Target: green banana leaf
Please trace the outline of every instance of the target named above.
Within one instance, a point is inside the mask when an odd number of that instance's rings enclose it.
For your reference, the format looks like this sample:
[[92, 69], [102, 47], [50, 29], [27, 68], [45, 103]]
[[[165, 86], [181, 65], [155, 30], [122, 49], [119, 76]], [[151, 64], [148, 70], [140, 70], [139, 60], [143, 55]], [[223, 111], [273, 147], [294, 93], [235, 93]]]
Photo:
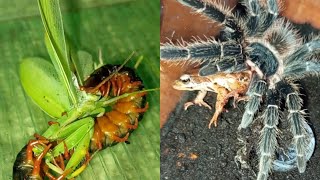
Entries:
[[[147, 89], [159, 87], [159, 12], [160, 2], [155, 0], [61, 0], [65, 28], [68, 36], [78, 49], [84, 50], [92, 54], [94, 61], [98, 62], [99, 48], [101, 50], [104, 63], [113, 64], [121, 64], [133, 51], [144, 57], [137, 70], [137, 74], [141, 77]], [[16, 0], [10, 1], [0, 0], [0, 15], [0, 111], [0, 179], [11, 179], [13, 164], [19, 151], [32, 137], [34, 133], [43, 133], [48, 127], [47, 123], [50, 119], [45, 113], [40, 110], [24, 92], [19, 79], [19, 64], [22, 58], [37, 56], [50, 60], [44, 44], [44, 31], [36, 1], [24, 1]], [[96, 154], [84, 172], [76, 179], [160, 179], [160, 171], [159, 92], [149, 92], [148, 97], [150, 108], [141, 121], [138, 127], [129, 138], [130, 144], [122, 143], [104, 150]], [[133, 67], [135, 62], [131, 60], [128, 65]]]

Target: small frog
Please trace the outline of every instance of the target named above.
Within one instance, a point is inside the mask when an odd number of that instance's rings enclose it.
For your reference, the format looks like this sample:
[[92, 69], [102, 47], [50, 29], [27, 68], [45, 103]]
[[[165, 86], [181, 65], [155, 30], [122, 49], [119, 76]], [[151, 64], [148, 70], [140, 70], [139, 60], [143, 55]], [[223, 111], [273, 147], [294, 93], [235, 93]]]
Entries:
[[216, 128], [217, 125], [218, 117], [222, 112], [225, 106], [229, 99], [229, 98], [234, 97], [234, 107], [236, 102], [246, 99], [245, 93], [246, 93], [250, 82], [251, 76], [251, 71], [243, 71], [245, 72], [233, 73], [219, 73], [212, 75], [205, 76], [201, 76], [193, 74], [185, 74], [180, 77], [180, 79], [174, 82], [173, 87], [178, 90], [185, 90], [190, 91], [199, 90], [198, 94], [194, 101], [185, 103], [184, 108], [186, 111], [189, 106], [193, 105], [197, 105], [202, 106], [202, 105], [211, 109], [211, 106], [206, 103], [203, 100], [209, 90], [210, 91], [217, 93], [217, 99], [215, 107], [216, 110], [209, 124], [209, 129], [213, 123]]

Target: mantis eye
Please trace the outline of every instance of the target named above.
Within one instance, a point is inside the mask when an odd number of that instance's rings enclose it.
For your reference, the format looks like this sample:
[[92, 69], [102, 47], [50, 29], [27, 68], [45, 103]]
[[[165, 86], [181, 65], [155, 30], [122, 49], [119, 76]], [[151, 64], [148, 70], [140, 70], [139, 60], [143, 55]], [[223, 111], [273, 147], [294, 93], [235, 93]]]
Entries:
[[182, 75], [180, 78], [180, 79], [183, 83], [187, 83], [190, 82], [190, 75], [184, 74], [186, 75]]

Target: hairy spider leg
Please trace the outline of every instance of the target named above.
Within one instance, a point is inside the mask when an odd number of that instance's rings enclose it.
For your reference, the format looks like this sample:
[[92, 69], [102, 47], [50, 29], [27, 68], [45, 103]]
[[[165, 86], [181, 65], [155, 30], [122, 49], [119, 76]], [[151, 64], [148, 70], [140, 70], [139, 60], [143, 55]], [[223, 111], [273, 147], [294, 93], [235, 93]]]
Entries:
[[200, 61], [212, 60], [220, 58], [233, 57], [238, 55], [242, 55], [242, 46], [238, 43], [234, 41], [222, 43], [220, 43], [212, 39], [208, 39], [207, 41], [195, 40], [196, 42], [188, 44], [189, 45], [184, 46], [169, 44], [160, 47], [160, 55], [161, 59], [174, 61], [189, 60], [197, 62]]
[[260, 10], [260, 6], [258, 0], [248, 0], [250, 1], [245, 1], [246, 3], [247, 10], [248, 16], [247, 20], [248, 19], [245, 23], [245, 24], [248, 29], [248, 34], [251, 36], [255, 34], [256, 34], [259, 25], [260, 19], [260, 15], [261, 17]]
[[28, 144], [26, 152], [27, 156], [26, 156], [28, 164], [33, 164], [33, 153], [32, 148], [33, 150], [34, 146], [39, 144], [44, 145], [48, 143], [50, 141], [42, 139], [41, 139], [39, 140], [30, 140]]
[[237, 72], [246, 70], [248, 66], [258, 74], [260, 78], [264, 78], [275, 74], [278, 69], [279, 65], [278, 59], [270, 49], [264, 44], [258, 42], [254, 42], [247, 47], [248, 51], [248, 55], [249, 59], [245, 60], [242, 52], [238, 55], [233, 53], [229, 58], [220, 59], [216, 61], [212, 61], [205, 66], [202, 67], [199, 72], [199, 75], [204, 76], [217, 73], [221, 71], [228, 73]]
[[263, 14], [263, 20], [260, 26], [261, 32], [263, 32], [267, 30], [273, 23], [277, 18], [279, 14], [279, 12], [282, 7], [281, 1], [273, 0], [267, 0], [267, 12]]
[[245, 25], [246, 27], [248, 32], [247, 32], [249, 36], [252, 36], [261, 34], [267, 30], [277, 18], [279, 13], [279, 9], [278, 4], [276, 0], [267, 0], [267, 9], [263, 8], [261, 8], [259, 4], [259, 0], [249, 0], [244, 2], [247, 8], [247, 22], [246, 20]]
[[222, 5], [221, 7], [213, 6], [207, 6], [205, 2], [200, 1], [196, 0], [177, 0], [177, 1], [186, 6], [190, 7], [196, 11], [196, 12], [204, 14], [208, 17], [217, 21], [221, 23], [226, 19], [226, 15], [225, 15], [228, 10], [226, 9], [223, 10], [226, 12], [222, 12]]
[[297, 155], [297, 166], [300, 173], [304, 172], [306, 168], [306, 161], [307, 161], [305, 157], [306, 151], [306, 135], [307, 133], [305, 127], [306, 122], [305, 117], [306, 113], [302, 110], [301, 111], [302, 105], [302, 100], [299, 96], [299, 94], [298, 87], [294, 84], [291, 82], [287, 82], [283, 81], [279, 84], [278, 88], [282, 94], [283, 98], [285, 98], [286, 102], [286, 105], [289, 113], [288, 116], [288, 120], [290, 124], [291, 128], [291, 132], [292, 132], [294, 137], [293, 137]]
[[[215, 41], [210, 39], [204, 43], [204, 41], [200, 42], [200, 40], [194, 40], [197, 42], [189, 44], [189, 46], [177, 46], [169, 43], [161, 46], [160, 51], [160, 55], [161, 59], [168, 60], [199, 60], [201, 61], [212, 60], [216, 58], [222, 58], [230, 56], [236, 54], [242, 54], [242, 48], [237, 41], [230, 43], [226, 42], [226, 45], [222, 44], [221, 45]], [[241, 29], [239, 26], [231, 12], [231, 10], [226, 7], [222, 4], [211, 2], [209, 1], [207, 2], [191, 0], [177, 0], [182, 4], [192, 8], [197, 12], [205, 15], [209, 18], [219, 22], [225, 25], [222, 31], [224, 33], [224, 37], [219, 40], [224, 41], [221, 39], [237, 39], [231, 36], [238, 36], [243, 33], [237, 31]]]
[[219, 40], [223, 41], [230, 40], [230, 39], [237, 40], [242, 38], [242, 34], [240, 26], [238, 22], [236, 22], [235, 16], [232, 14], [231, 9], [225, 6], [225, 4], [219, 3], [212, 1], [204, 0], [206, 1], [190, 0], [178, 0], [180, 3], [193, 9], [195, 12], [203, 14], [210, 19], [220, 23], [224, 25], [222, 30], [220, 34]]
[[263, 180], [268, 178], [268, 174], [270, 170], [272, 167], [273, 157], [275, 153], [275, 149], [277, 145], [277, 138], [276, 140], [278, 128], [277, 127], [279, 120], [279, 103], [280, 105], [279, 99], [280, 101], [279, 93], [277, 90], [273, 89], [269, 89], [266, 94], [267, 100], [266, 99], [267, 106], [262, 116], [264, 126], [261, 132], [261, 136], [259, 143], [259, 151], [258, 153], [260, 158], [259, 161], [259, 170], [257, 178], [259, 180]]
[[237, 55], [236, 55], [211, 61], [206, 64], [205, 64], [200, 68], [199, 73], [200, 76], [206, 76], [218, 73], [218, 72], [231, 73], [235, 72], [239, 72], [247, 70], [247, 66], [245, 62], [245, 58], [243, 55], [239, 54]]
[[304, 77], [307, 75], [317, 75], [320, 71], [320, 65], [319, 61], [309, 60], [314, 58], [312, 56], [320, 52], [320, 39], [315, 39], [303, 45], [293, 53], [287, 58], [286, 58], [284, 62], [284, 66], [286, 67], [284, 70], [284, 77], [299, 79]]
[[263, 80], [259, 80], [251, 82], [253, 85], [249, 87], [247, 94], [249, 96], [249, 100], [247, 104], [246, 103], [245, 111], [240, 124], [239, 129], [248, 127], [252, 122], [255, 114], [257, 111], [259, 107], [262, 100], [262, 96], [266, 93], [267, 87], [267, 83]]
[[[102, 141], [103, 142], [105, 141], [105, 137], [103, 133], [98, 124], [99, 123], [95, 123], [94, 126], [94, 132], [93, 136], [91, 140], [92, 143], [91, 144], [92, 147], [89, 149], [97, 149], [98, 151], [102, 149], [103, 147]], [[93, 147], [95, 148], [92, 148]]]

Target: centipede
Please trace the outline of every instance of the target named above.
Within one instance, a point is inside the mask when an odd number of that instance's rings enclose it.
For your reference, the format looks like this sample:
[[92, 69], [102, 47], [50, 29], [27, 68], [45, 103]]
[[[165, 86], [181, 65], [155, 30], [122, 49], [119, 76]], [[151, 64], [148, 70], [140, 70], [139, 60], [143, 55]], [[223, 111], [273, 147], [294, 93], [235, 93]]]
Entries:
[[[90, 149], [92, 151], [99, 150], [119, 142], [124, 142], [128, 139], [130, 132], [138, 127], [138, 122], [141, 118], [141, 114], [145, 112], [148, 108], [148, 104], [146, 101], [146, 92], [141, 92], [119, 100], [112, 106], [112, 111], [106, 112], [103, 116], [95, 118], [94, 134], [91, 140]], [[128, 93], [132, 93], [143, 89], [143, 85], [142, 81], [134, 72], [131, 68], [126, 67], [122, 67], [119, 65], [104, 65], [92, 73], [81, 88], [88, 93], [98, 93], [105, 97], [116, 97]]]
[[[95, 117], [94, 130], [93, 135], [91, 139], [87, 157], [79, 166], [85, 168], [91, 158], [89, 153], [94, 153], [121, 142], [128, 142], [128, 138], [132, 131], [137, 128], [143, 114], [148, 108], [148, 103], [146, 100], [146, 92], [140, 92], [144, 87], [141, 79], [135, 74], [134, 70], [128, 67], [122, 67], [122, 65], [111, 65], [107, 64], [97, 69], [84, 81], [84, 85], [80, 87], [80, 90], [108, 99], [120, 96], [127, 93], [133, 93], [130, 95], [118, 100], [110, 106], [106, 112], [99, 116]], [[13, 168], [13, 180], [30, 179], [42, 180], [46, 177], [50, 179], [62, 179], [66, 178], [68, 171], [66, 171], [62, 174], [58, 174], [57, 178], [51, 174], [49, 168], [43, 161], [44, 156], [52, 150], [58, 142], [50, 142], [44, 138], [40, 138], [37, 136], [35, 140], [30, 140], [28, 144], [18, 153]], [[65, 156], [60, 155], [51, 161], [58, 167], [64, 170], [64, 163], [69, 160], [67, 154], [72, 154], [72, 151], [65, 147]], [[32, 148], [36, 146], [41, 146], [44, 150], [39, 154], [33, 153]]]

